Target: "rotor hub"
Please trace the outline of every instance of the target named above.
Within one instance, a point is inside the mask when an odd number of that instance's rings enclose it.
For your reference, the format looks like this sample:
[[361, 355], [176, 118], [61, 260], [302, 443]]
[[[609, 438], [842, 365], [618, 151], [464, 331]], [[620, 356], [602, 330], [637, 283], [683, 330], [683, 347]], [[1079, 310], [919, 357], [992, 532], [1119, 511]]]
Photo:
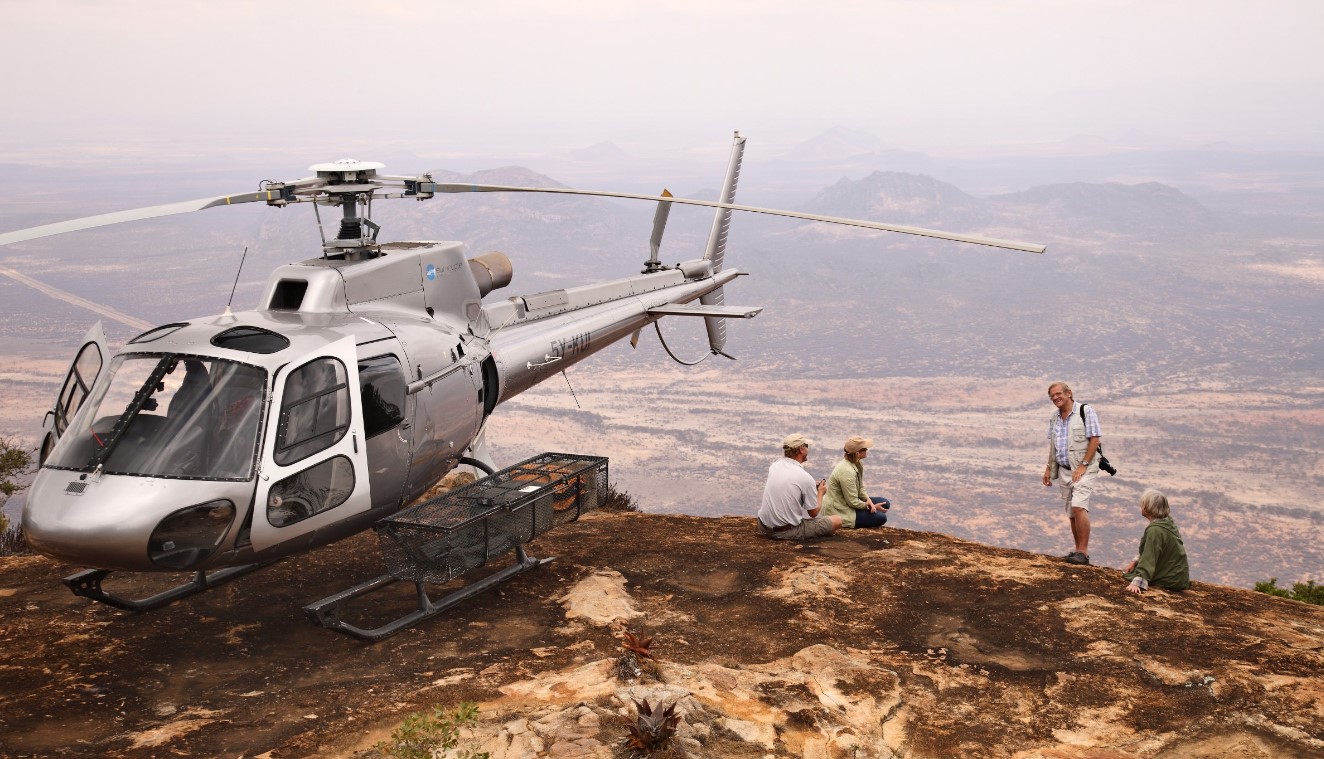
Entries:
[[378, 162], [362, 161], [351, 158], [344, 158], [333, 162], [316, 164], [308, 168], [317, 173], [318, 178], [327, 180], [333, 184], [359, 182], [374, 177], [378, 169], [384, 168], [384, 164]]

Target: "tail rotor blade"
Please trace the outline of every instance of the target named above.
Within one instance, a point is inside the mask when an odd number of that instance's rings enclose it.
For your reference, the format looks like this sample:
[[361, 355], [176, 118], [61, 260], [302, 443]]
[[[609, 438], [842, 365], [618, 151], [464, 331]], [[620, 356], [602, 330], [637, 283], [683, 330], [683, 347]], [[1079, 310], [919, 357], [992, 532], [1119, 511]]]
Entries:
[[[728, 208], [721, 208], [715, 215], [704, 258], [711, 261], [714, 272], [720, 272], [723, 266], [725, 246], [729, 232], [732, 210]], [[722, 204], [733, 204], [739, 178], [746, 138], [736, 132], [726, 175], [723, 183], [720, 200]], [[711, 325], [709, 331], [711, 336], [712, 332]]]
[[665, 187], [660, 197], [665, 199], [657, 205], [652, 232], [650, 239], [650, 257], [645, 266], [643, 273], [649, 273], [660, 270], [660, 248], [665, 228], [669, 215], [671, 204], [670, 200], [673, 196]]

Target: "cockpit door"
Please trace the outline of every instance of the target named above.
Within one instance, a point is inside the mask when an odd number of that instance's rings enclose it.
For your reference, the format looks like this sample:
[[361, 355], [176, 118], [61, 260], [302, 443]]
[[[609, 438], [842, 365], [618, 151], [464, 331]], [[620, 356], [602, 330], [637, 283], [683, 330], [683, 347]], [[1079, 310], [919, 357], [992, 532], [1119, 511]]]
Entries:
[[106, 364], [107, 356], [105, 335], [102, 322], [97, 322], [86, 333], [72, 361], [54, 405], [47, 413], [43, 422], [43, 440], [39, 455], [39, 463], [43, 463], [79, 409]]
[[265, 431], [251, 527], [252, 548], [259, 551], [299, 538], [371, 508], [371, 495], [355, 342], [347, 337], [287, 364], [276, 373]]

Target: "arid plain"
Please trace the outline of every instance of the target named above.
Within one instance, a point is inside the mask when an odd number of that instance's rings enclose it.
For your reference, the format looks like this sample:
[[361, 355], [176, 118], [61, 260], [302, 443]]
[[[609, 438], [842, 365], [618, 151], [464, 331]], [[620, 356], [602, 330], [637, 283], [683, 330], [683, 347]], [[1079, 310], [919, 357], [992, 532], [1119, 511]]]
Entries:
[[[868, 488], [893, 500], [893, 526], [939, 532], [979, 542], [1053, 554], [1068, 551], [1069, 532], [1057, 493], [1040, 485], [1048, 406], [1041, 377], [989, 381], [967, 377], [772, 380], [732, 368], [632, 367], [628, 346], [568, 371], [569, 381], [532, 389], [498, 410], [486, 430], [495, 456], [507, 464], [549, 449], [609, 456], [612, 479], [650, 511], [702, 515], [752, 515], [757, 508], [764, 474], [786, 432], [802, 431], [816, 442], [808, 468], [823, 477], [840, 456], [839, 443], [854, 433], [876, 439], [866, 474]], [[1291, 581], [1316, 577], [1324, 554], [1314, 537], [1323, 523], [1315, 491], [1282, 461], [1314, 461], [1313, 477], [1320, 477], [1318, 452], [1301, 433], [1324, 427], [1324, 409], [1292, 410], [1292, 398], [1265, 391], [1252, 398], [1211, 388], [1203, 391], [1171, 391], [1110, 398], [1099, 404], [1110, 458], [1121, 468], [1117, 476], [1105, 480], [1093, 511], [1094, 562], [1117, 566], [1131, 557], [1145, 522], [1135, 506], [1144, 487], [1159, 486], [1173, 493], [1179, 523], [1190, 548], [1193, 575], [1205, 581], [1244, 587], [1272, 576]], [[0, 377], [7, 390], [0, 407], [0, 429], [29, 429], [56, 389], [66, 360], [10, 356]], [[1253, 450], [1232, 458], [1226, 454], [1231, 430]], [[1163, 434], [1175, 427], [1187, 432], [1176, 437]]]

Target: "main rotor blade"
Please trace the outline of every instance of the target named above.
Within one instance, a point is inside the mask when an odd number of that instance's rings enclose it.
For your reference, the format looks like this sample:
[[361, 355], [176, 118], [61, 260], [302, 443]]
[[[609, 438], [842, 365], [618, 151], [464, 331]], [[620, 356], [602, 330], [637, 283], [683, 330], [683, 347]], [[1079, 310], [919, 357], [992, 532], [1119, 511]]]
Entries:
[[454, 183], [422, 183], [419, 191], [444, 193], [503, 192], [547, 193], [636, 199], [734, 210], [866, 228], [1036, 253], [1044, 253], [1046, 246], [971, 235], [958, 234], [920, 228], [812, 214], [691, 199], [605, 191], [581, 190], [569, 188], [546, 188]]
[[76, 231], [121, 223], [197, 211], [218, 206], [255, 202], [263, 202], [281, 197], [279, 191], [260, 191], [260, 192], [201, 199], [115, 212], [55, 223], [0, 234], [0, 246]]

